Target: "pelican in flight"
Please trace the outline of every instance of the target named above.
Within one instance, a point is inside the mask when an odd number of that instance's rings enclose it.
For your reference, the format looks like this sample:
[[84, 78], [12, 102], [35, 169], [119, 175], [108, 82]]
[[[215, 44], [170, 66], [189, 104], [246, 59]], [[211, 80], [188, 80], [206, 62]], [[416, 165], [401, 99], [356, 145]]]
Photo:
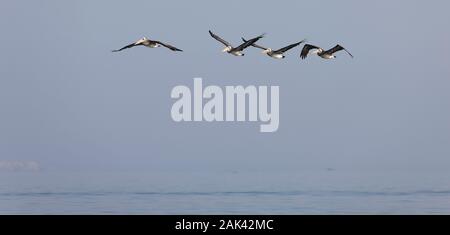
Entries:
[[122, 48], [117, 50], [113, 50], [112, 52], [119, 52], [123, 50], [138, 46], [145, 46], [151, 48], [156, 48], [162, 46], [163, 46], [173, 51], [182, 51], [182, 50], [168, 44], [163, 43], [159, 41], [157, 41], [151, 40], [145, 37], [143, 37], [143, 38], [137, 41]]
[[315, 54], [319, 56], [324, 59], [333, 59], [337, 57], [334, 54], [339, 51], [343, 50], [346, 52], [353, 58], [353, 55], [347, 50], [343, 47], [339, 45], [337, 45], [334, 47], [326, 51], [323, 49], [314, 45], [306, 44], [303, 48], [300, 55], [301, 58], [304, 59], [307, 57], [311, 50], [311, 54]]
[[264, 37], [264, 34], [257, 37], [251, 39], [243, 43], [237, 47], [234, 47], [229, 43], [213, 33], [214, 32], [209, 31], [209, 32], [211, 36], [212, 37], [226, 46], [223, 50], [223, 51], [236, 56], [244, 56], [243, 50], [248, 47], [252, 45], [260, 39]]
[[[255, 44], [251, 45], [254, 47], [259, 48], [263, 50], [262, 53], [267, 55], [273, 58], [277, 59], [281, 59], [285, 58], [285, 57], [284, 53], [293, 48], [298, 46], [302, 43], [306, 41], [304, 40], [301, 41], [287, 46], [277, 50], [274, 50], [270, 48], [268, 48]], [[247, 42], [247, 40], [243, 38], [241, 39], [245, 42]]]

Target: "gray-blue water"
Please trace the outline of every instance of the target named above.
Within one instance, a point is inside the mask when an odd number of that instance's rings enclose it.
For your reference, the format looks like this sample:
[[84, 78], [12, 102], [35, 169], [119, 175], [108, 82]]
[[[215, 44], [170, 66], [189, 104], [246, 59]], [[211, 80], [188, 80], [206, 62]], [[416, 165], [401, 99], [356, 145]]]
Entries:
[[0, 214], [7, 214], [450, 214], [450, 182], [446, 172], [422, 172], [419, 180], [410, 181], [410, 171], [370, 171], [356, 170], [343, 172], [339, 170], [317, 169], [317, 170], [293, 172], [210, 172], [206, 171], [198, 172], [84, 172], [0, 172]]

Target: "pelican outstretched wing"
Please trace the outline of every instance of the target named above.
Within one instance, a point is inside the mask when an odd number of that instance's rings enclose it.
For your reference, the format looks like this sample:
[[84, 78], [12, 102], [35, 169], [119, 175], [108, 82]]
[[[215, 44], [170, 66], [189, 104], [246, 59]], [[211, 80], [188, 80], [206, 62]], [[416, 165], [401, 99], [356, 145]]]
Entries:
[[279, 53], [281, 54], [293, 48], [298, 46], [302, 43], [306, 41], [304, 40], [301, 41], [297, 43], [292, 44], [282, 48], [276, 51], [275, 52], [275, 53]]
[[[252, 46], [258, 48], [259, 48], [263, 50], [267, 50], [268, 48], [261, 46], [257, 44], [253, 43]], [[241, 39], [245, 42], [246, 42], [249, 41], [243, 38]]]
[[137, 43], [137, 42], [130, 44], [121, 48], [121, 49], [111, 51], [114, 52], [119, 52], [123, 50], [131, 48], [137, 46], [142, 45]]
[[242, 51], [246, 48], [253, 45], [256, 42], [260, 39], [264, 37], [266, 35], [264, 34], [263, 34], [259, 36], [251, 39], [247, 41], [246, 41], [237, 47], [232, 49], [231, 51]]
[[313, 45], [307, 44], [305, 44], [301, 52], [300, 56], [303, 60], [304, 59], [308, 56], [310, 50], [315, 49], [321, 49], [318, 47]]
[[228, 46], [232, 47], [232, 45], [223, 39], [216, 35], [210, 30], [209, 29], [209, 33], [211, 36], [212, 37], [226, 46]]
[[159, 41], [154, 41], [154, 42], [163, 46], [173, 51], [184, 51], [182, 50], [177, 48], [171, 45], [164, 43], [163, 43]]
[[344, 50], [346, 52], [353, 58], [353, 55], [347, 50], [343, 47], [338, 44], [339, 45], [337, 45], [329, 50], [323, 53], [329, 54], [333, 54], [339, 51]]

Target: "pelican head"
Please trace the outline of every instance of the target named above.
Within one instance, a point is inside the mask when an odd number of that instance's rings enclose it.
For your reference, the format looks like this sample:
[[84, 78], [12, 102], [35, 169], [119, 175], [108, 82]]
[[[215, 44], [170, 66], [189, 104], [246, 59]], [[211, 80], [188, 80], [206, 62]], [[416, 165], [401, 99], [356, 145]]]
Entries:
[[139, 40], [136, 42], [137, 44], [142, 43], [148, 40], [146, 37], [143, 37], [143, 38]]
[[269, 48], [264, 50], [263, 49], [262, 54], [267, 54], [273, 51], [271, 50], [273, 49]]
[[225, 53], [226, 52], [230, 52], [232, 48], [231, 46], [228, 46], [226, 47], [221, 51]]
[[313, 54], [317, 55], [321, 53], [323, 51], [320, 49], [315, 49], [311, 51], [311, 54]]

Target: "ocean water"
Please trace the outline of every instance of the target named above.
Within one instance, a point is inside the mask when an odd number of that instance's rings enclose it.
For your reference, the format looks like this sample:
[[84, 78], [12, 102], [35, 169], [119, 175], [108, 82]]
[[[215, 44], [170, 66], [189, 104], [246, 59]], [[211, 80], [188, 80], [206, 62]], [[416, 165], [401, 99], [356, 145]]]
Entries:
[[407, 171], [372, 171], [344, 171], [326, 169], [296, 172], [270, 172], [266, 171], [238, 172], [189, 171], [181, 172], [94, 172], [52, 172], [48, 171], [26, 172], [0, 172], [0, 214], [450, 214], [450, 182], [447, 172], [419, 172], [414, 176]]

